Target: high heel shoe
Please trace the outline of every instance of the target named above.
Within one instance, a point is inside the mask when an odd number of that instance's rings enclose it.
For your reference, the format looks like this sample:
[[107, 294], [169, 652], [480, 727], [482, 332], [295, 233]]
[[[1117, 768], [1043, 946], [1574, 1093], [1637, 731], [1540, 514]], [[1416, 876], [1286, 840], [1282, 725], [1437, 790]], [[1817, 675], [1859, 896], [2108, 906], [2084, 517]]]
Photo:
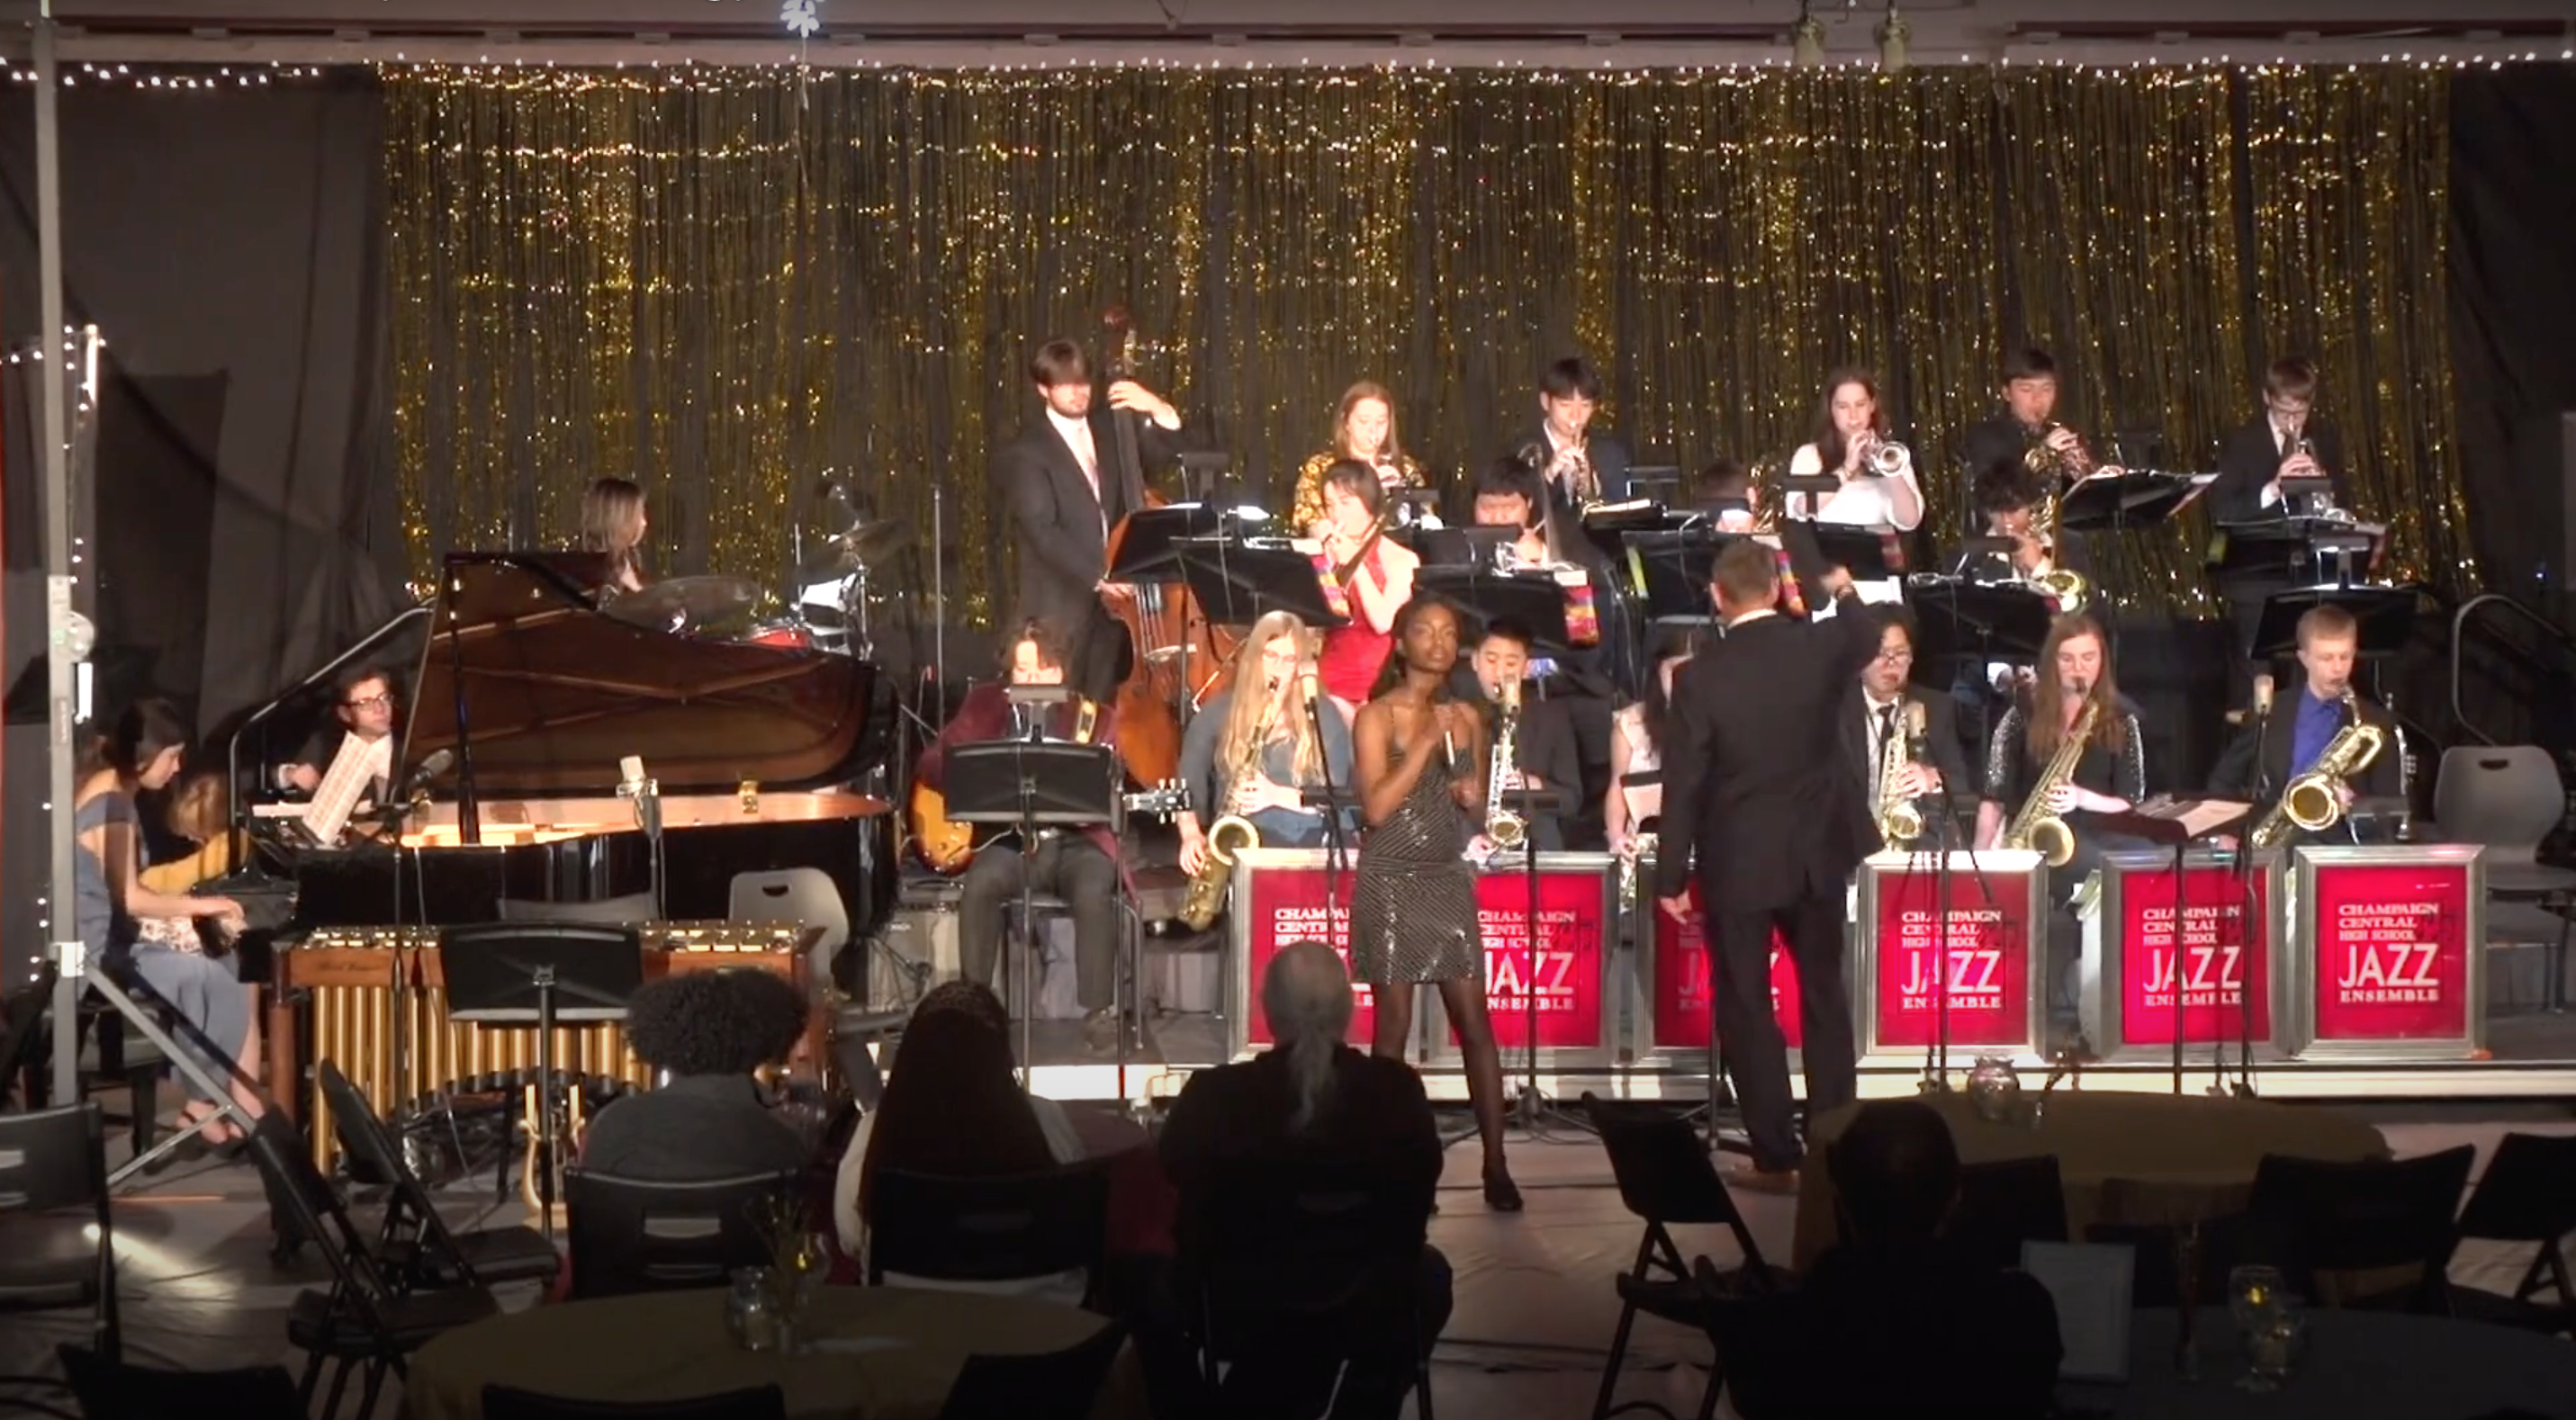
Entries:
[[1483, 1172], [1482, 1185], [1483, 1197], [1489, 1209], [1496, 1212], [1515, 1213], [1522, 1211], [1524, 1204], [1521, 1194], [1505, 1169], [1489, 1167]]

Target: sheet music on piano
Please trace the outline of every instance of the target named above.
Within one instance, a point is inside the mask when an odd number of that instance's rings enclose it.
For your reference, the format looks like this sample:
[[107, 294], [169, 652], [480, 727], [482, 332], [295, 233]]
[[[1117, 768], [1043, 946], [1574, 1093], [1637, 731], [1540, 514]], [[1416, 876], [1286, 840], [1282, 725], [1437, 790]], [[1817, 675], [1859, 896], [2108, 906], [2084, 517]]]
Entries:
[[379, 781], [390, 781], [393, 741], [389, 735], [369, 740], [352, 733], [344, 737], [330, 765], [300, 817], [305, 828], [319, 845], [336, 845], [367, 792]]

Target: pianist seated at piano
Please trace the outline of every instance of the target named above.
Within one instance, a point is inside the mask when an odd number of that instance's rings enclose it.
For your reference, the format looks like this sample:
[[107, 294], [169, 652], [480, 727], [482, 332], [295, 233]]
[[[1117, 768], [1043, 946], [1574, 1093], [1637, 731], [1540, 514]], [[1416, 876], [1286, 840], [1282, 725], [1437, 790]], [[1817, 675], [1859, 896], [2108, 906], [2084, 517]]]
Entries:
[[606, 555], [608, 586], [623, 593], [641, 591], [649, 579], [642, 573], [641, 550], [648, 527], [643, 491], [638, 484], [624, 478], [606, 477], [595, 479], [584, 493], [581, 514], [581, 538], [583, 550]]
[[1200, 707], [1185, 733], [1179, 768], [1188, 805], [1178, 813], [1181, 869], [1195, 876], [1206, 863], [1205, 829], [1227, 815], [1240, 815], [1251, 823], [1262, 847], [1315, 847], [1326, 841], [1324, 814], [1305, 804], [1306, 790], [1322, 788], [1328, 774], [1344, 805], [1351, 804], [1351, 744], [1348, 723], [1328, 704], [1319, 718], [1310, 707], [1303, 681], [1313, 672], [1304, 652], [1311, 635], [1300, 617], [1274, 611], [1256, 621], [1237, 652], [1232, 686]]
[[[964, 979], [994, 985], [1007, 912], [1020, 893], [1025, 863], [1030, 891], [1064, 898], [1074, 926], [1078, 994], [1086, 1014], [1085, 1046], [1103, 1052], [1115, 1046], [1115, 949], [1121, 879], [1119, 843], [1104, 825], [1072, 831], [1044, 830], [1034, 852], [1025, 855], [1016, 828], [978, 826], [973, 856], [963, 875], [959, 908], [959, 953]], [[1005, 684], [987, 683], [973, 688], [917, 765], [916, 781], [944, 795], [947, 753], [956, 746], [1029, 737], [1113, 745], [1116, 719], [1109, 709], [1074, 695], [1052, 704], [1014, 706]], [[1024, 622], [1007, 645], [1007, 686], [1066, 686], [1065, 652], [1056, 632], [1041, 622]]]
[[627, 1037], [639, 1060], [667, 1076], [656, 1088], [626, 1095], [605, 1107], [589, 1123], [581, 1145], [581, 1165], [595, 1172], [655, 1182], [695, 1182], [804, 1169], [811, 1157], [812, 1142], [771, 1108], [755, 1073], [780, 1052], [779, 1031], [754, 982], [767, 974], [749, 969], [676, 973], [637, 989], [628, 1004]]
[[[127, 708], [87, 747], [75, 796], [74, 933], [104, 971], [139, 983], [180, 1017], [179, 1043], [219, 1080], [230, 1074], [249, 1043], [250, 1009], [229, 957], [209, 955], [193, 926], [212, 918], [222, 939], [237, 935], [245, 925], [242, 907], [231, 898], [156, 891], [143, 882], [145, 850], [135, 801], [140, 793], [165, 789], [181, 770], [187, 733], [168, 702], [146, 699]], [[234, 1103], [253, 1117], [263, 1110], [256, 1090], [236, 1077], [230, 1091]], [[180, 1111], [182, 1125], [193, 1124], [219, 1108], [213, 1100], [193, 1099]], [[221, 1122], [201, 1136], [210, 1144], [231, 1144], [241, 1136]]]
[[283, 788], [314, 797], [344, 753], [353, 756], [351, 784], [366, 798], [379, 798], [392, 776], [392, 759], [400, 702], [392, 674], [379, 667], [362, 663], [343, 668], [332, 680], [333, 711], [278, 774]]

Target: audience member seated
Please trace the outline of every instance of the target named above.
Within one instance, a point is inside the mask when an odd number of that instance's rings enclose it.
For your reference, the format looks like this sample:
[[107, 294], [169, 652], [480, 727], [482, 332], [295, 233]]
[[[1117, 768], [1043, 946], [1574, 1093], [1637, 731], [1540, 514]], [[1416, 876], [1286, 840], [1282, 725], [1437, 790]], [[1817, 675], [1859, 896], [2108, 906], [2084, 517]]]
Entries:
[[[1420, 1077], [1402, 1062], [1354, 1050], [1343, 1043], [1353, 1013], [1353, 991], [1341, 959], [1318, 942], [1286, 946], [1269, 964], [1261, 989], [1262, 1008], [1276, 1047], [1251, 1061], [1201, 1071], [1191, 1078], [1171, 1110], [1160, 1144], [1165, 1165], [1180, 1195], [1179, 1249], [1172, 1296], [1188, 1299], [1210, 1229], [1209, 1198], [1219, 1179], [1251, 1167], [1317, 1164], [1354, 1169], [1400, 1194], [1420, 1236], [1430, 1216], [1443, 1153]], [[1337, 1420], [1398, 1415], [1416, 1360], [1383, 1343], [1400, 1332], [1385, 1317], [1409, 1303], [1417, 1307], [1424, 1346], [1436, 1338], [1451, 1312], [1451, 1272], [1445, 1257], [1425, 1243], [1416, 1262], [1391, 1258], [1393, 1288], [1414, 1287], [1417, 1296], [1384, 1295], [1355, 1302], [1328, 1329], [1300, 1334], [1264, 1333], [1257, 1348], [1233, 1353], [1219, 1414], [1311, 1418], [1330, 1405]], [[1335, 1376], [1346, 1358], [1350, 1366], [1336, 1393]]]
[[623, 1097], [602, 1110], [588, 1126], [579, 1162], [592, 1172], [659, 1182], [696, 1182], [802, 1169], [810, 1149], [802, 1133], [771, 1111], [755, 1076], [778, 1044], [775, 1014], [764, 1016], [753, 981], [767, 978], [757, 971], [711, 971], [669, 976], [644, 986], [629, 1000], [627, 1036], [639, 1059], [669, 1077], [655, 1088]]
[[1954, 1415], [1999, 1420], [2049, 1415], [2061, 1352], [2054, 1306], [2045, 1288], [2026, 1274], [1976, 1265], [1939, 1239], [1958, 1193], [1960, 1165], [1947, 1125], [1935, 1110], [1916, 1100], [1867, 1103], [1826, 1153], [1841, 1211], [1842, 1241], [1819, 1258], [1797, 1292], [1741, 1314], [1721, 1348], [1729, 1359], [1728, 1385], [1735, 1411], [1746, 1420], [1879, 1415]]
[[[834, 1227], [845, 1252], [864, 1258], [870, 1180], [881, 1170], [950, 1178], [1002, 1178], [1038, 1173], [1085, 1158], [1084, 1145], [1057, 1102], [1028, 1095], [1016, 1080], [1006, 1007], [988, 985], [963, 979], [945, 983], [925, 995], [900, 1036], [878, 1110], [861, 1120], [842, 1159], [834, 1193]], [[963, 1290], [1028, 1294], [1079, 1305], [1090, 1280], [1079, 1272], [999, 1284], [946, 1282], [886, 1276], [889, 1282]]]

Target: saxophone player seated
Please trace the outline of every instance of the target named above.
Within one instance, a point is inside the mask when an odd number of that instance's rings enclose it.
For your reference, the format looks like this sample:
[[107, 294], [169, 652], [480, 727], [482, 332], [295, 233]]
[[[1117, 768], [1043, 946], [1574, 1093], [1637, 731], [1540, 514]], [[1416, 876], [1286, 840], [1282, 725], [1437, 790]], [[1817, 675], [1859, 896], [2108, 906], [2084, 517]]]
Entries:
[[[1301, 618], [1275, 611], [1258, 619], [1236, 653], [1232, 685], [1199, 709], [1185, 733], [1179, 766], [1188, 803], [1178, 814], [1181, 868], [1195, 877], [1209, 862], [1208, 832], [1223, 817], [1239, 817], [1251, 824], [1261, 847], [1313, 847], [1325, 842], [1326, 826], [1322, 810], [1304, 806], [1304, 791], [1330, 782], [1347, 790], [1353, 757], [1348, 723], [1327, 703], [1319, 736], [1305, 683], [1314, 672], [1306, 650], [1311, 636]], [[1240, 844], [1222, 844], [1227, 857]]]
[[[2095, 817], [2128, 811], [2146, 793], [2143, 741], [2137, 717], [2119, 696], [2102, 629], [2090, 615], [2059, 616], [2042, 647], [2029, 704], [2014, 706], [1995, 727], [1988, 752], [1983, 800], [1979, 806], [1977, 847], [2039, 848], [2052, 859], [2052, 900], [2066, 902], [2105, 849], [2134, 846], [2134, 840], [2097, 831]], [[2064, 853], [2048, 851], [2062, 834]]]
[[[2305, 611], [2297, 625], [2297, 659], [2304, 674], [2297, 692], [2270, 706], [2268, 714], [2249, 722], [2224, 752], [2210, 779], [2211, 793], [2253, 804], [2253, 824], [2274, 823], [2273, 836], [2256, 833], [2264, 847], [2328, 835], [2351, 842], [2353, 826], [2341, 815], [2357, 796], [2386, 797], [2403, 792], [2394, 725], [2384, 710], [2356, 692], [2351, 682], [2358, 655], [2359, 629], [2351, 613], [2329, 603]], [[2349, 724], [2377, 727], [2376, 749], [2358, 764], [2321, 764]], [[2285, 788], [2323, 768], [2328, 773], [2312, 788], [2325, 790], [2323, 801], [2291, 804], [2279, 815]], [[2369, 737], [2346, 740], [2342, 759], [2360, 759], [2358, 749]], [[2312, 831], [2287, 820], [2289, 811], [2312, 824], [2327, 820]]]
[[[1909, 684], [1914, 655], [1912, 624], [1900, 607], [1889, 611], [1876, 657], [1863, 668], [1842, 711], [1844, 752], [1867, 803], [1867, 811], [1892, 850], [1960, 847], [1955, 831], [1941, 816], [1947, 813], [1947, 793], [1972, 784], [1947, 696], [1924, 694]], [[1908, 825], [1908, 813], [1917, 833], [1891, 832]]]
[[[1460, 697], [1483, 707], [1493, 744], [1500, 746], [1506, 705], [1513, 705], [1512, 755], [1498, 787], [1506, 792], [1521, 788], [1560, 795], [1559, 803], [1577, 819], [1588, 818], [1574, 708], [1579, 701], [1589, 709], [1607, 709], [1595, 696], [1540, 697], [1529, 693], [1533, 633], [1510, 617], [1488, 620], [1474, 654], [1452, 677]], [[1540, 852], [1560, 851], [1567, 846], [1566, 819], [1559, 813], [1540, 812], [1526, 826]]]

